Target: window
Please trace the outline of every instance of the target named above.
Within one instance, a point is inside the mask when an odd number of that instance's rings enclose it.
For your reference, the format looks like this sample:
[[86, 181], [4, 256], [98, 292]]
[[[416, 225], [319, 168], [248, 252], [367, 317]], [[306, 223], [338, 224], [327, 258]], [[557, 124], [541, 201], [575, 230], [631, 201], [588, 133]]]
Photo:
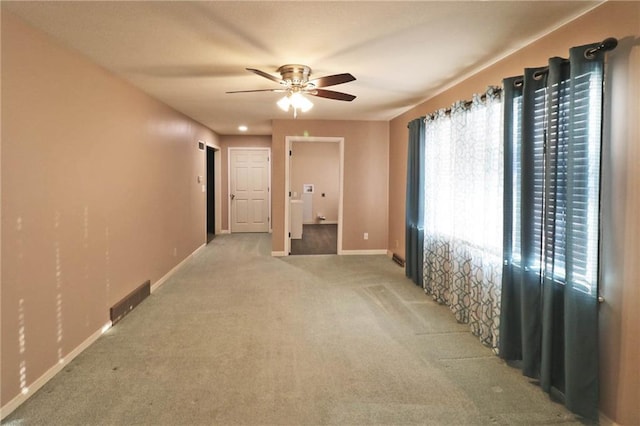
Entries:
[[495, 95], [495, 99], [485, 102], [478, 99], [470, 106], [457, 104], [449, 115], [442, 111], [427, 121], [425, 133], [425, 232], [445, 238], [450, 238], [490, 252], [500, 257], [502, 252], [503, 157], [502, 144], [502, 104], [499, 96]]
[[[534, 113], [529, 135], [533, 145], [527, 152], [532, 154], [532, 161], [526, 163], [530, 170], [522, 170], [523, 142], [522, 122], [523, 106], [522, 93], [512, 99], [513, 121], [511, 130], [514, 143], [511, 164], [513, 176], [512, 202], [512, 236], [513, 248], [511, 262], [516, 266], [540, 271], [540, 275], [564, 284], [567, 278], [567, 262], [571, 262], [572, 282], [585, 293], [592, 294], [597, 290], [597, 276], [600, 138], [601, 92], [598, 82], [602, 77], [596, 72], [573, 77], [573, 82], [566, 78], [553, 85], [536, 90], [532, 109]], [[531, 177], [528, 188], [532, 190], [525, 215], [530, 214], [528, 246], [523, 249], [522, 233], [523, 219], [522, 200], [523, 174]], [[529, 255], [523, 264], [522, 252], [536, 255]], [[576, 93], [570, 98], [571, 86]], [[569, 120], [574, 120], [571, 129]]]

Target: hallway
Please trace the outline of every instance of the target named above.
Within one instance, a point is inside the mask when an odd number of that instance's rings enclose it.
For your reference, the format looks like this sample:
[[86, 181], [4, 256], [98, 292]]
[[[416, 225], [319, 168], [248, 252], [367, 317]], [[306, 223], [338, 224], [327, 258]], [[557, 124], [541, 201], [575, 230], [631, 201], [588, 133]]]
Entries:
[[269, 234], [232, 234], [217, 237], [130, 314], [99, 339], [6, 420], [6, 424], [152, 424], [156, 425], [197, 424], [309, 424], [387, 424], [474, 425], [528, 423], [581, 424], [564, 407], [549, 400], [548, 396], [515, 369], [507, 366], [471, 334], [467, 326], [457, 323], [447, 308], [436, 304], [404, 276], [403, 270], [385, 256], [311, 256], [272, 258]]

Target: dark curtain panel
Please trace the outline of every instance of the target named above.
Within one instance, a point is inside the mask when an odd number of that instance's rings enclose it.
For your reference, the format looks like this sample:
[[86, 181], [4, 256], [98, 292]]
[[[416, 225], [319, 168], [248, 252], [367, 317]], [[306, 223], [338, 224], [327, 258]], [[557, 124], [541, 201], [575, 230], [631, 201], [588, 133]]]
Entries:
[[419, 118], [410, 122], [408, 126], [409, 130], [407, 171], [406, 202], [405, 267], [406, 276], [412, 279], [415, 284], [423, 287], [423, 258], [424, 236], [424, 187], [425, 165], [425, 127], [424, 118]]
[[569, 59], [551, 58], [548, 67], [526, 69], [524, 75], [504, 80], [505, 156], [505, 174], [504, 245], [500, 353], [506, 360], [522, 360], [523, 375], [538, 379], [543, 389], [561, 398], [570, 410], [589, 419], [598, 419], [598, 254], [602, 87], [605, 50], [589, 54], [599, 44], [571, 48]]

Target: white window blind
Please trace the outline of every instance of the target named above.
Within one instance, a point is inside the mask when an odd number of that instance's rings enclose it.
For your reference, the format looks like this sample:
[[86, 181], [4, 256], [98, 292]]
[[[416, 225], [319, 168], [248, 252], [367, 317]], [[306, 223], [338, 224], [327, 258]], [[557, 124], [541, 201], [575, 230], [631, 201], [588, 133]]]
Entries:
[[[601, 80], [601, 76], [592, 73], [575, 77], [573, 82], [566, 80], [555, 86], [538, 90], [535, 97], [535, 106], [533, 175], [534, 179], [533, 209], [534, 221], [533, 228], [535, 237], [531, 241], [531, 252], [540, 254], [539, 259], [530, 259], [527, 265], [521, 265], [521, 221], [522, 139], [520, 122], [523, 108], [521, 96], [513, 98], [514, 117], [513, 132], [514, 145], [512, 162], [514, 181], [513, 196], [513, 263], [517, 266], [524, 266], [536, 270], [561, 283], [567, 280], [567, 263], [571, 261], [572, 283], [588, 294], [595, 294], [597, 274], [599, 189], [601, 90], [597, 82]], [[572, 103], [568, 101], [571, 86], [574, 90]], [[569, 128], [570, 117], [573, 117], [573, 128]]]

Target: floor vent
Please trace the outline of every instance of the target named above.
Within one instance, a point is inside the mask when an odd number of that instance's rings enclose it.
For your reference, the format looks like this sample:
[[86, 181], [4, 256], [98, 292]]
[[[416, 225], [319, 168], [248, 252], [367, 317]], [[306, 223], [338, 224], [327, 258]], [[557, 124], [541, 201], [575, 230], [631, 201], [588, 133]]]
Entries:
[[403, 259], [396, 254], [394, 252], [392, 258], [394, 262], [396, 262], [399, 266], [403, 267], [405, 266], [405, 262], [404, 259]]
[[111, 323], [114, 325], [119, 321], [144, 300], [148, 296], [150, 295], [150, 281], [148, 280], [114, 305], [110, 310]]

